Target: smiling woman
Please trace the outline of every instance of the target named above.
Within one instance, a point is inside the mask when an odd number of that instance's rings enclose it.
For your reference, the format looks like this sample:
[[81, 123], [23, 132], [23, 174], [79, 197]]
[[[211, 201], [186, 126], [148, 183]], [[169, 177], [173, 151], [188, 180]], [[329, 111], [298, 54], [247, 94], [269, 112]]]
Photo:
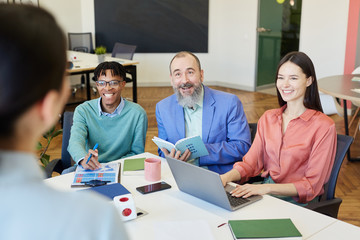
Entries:
[[[305, 53], [299, 52], [291, 52], [284, 56], [282, 60], [280, 61], [276, 75], [276, 83], [277, 83], [280, 70], [284, 71], [287, 70], [289, 75], [294, 75], [298, 74], [298, 78], [301, 76], [305, 76], [305, 78], [311, 82], [306, 83], [307, 87], [306, 88], [305, 94], [303, 94], [304, 99], [303, 104], [306, 108], [313, 109], [318, 111], [323, 112], [320, 100], [317, 81], [315, 70], [314, 66], [311, 60]], [[284, 106], [287, 102], [283, 99], [281, 95], [278, 86], [277, 91], [278, 101], [280, 106]], [[285, 64], [292, 66], [292, 69], [289, 69], [282, 66]]]
[[336, 148], [336, 131], [334, 121], [322, 113], [314, 67], [312, 62], [308, 56], [301, 52], [291, 52], [284, 56], [277, 67], [276, 81], [278, 101], [281, 108], [266, 111], [259, 120], [257, 132], [252, 146], [247, 154], [243, 157], [243, 161], [235, 163], [233, 169], [221, 176], [224, 186], [227, 182], [240, 180], [244, 182], [261, 173], [265, 184], [250, 184], [240, 185], [231, 193], [237, 197], [247, 197], [255, 195], [271, 194], [295, 204], [305, 205], [309, 202], [318, 200], [318, 196], [324, 192], [323, 186], [328, 181], [334, 160]]
[[290, 62], [286, 62], [280, 67], [276, 84], [279, 91], [283, 100], [287, 103], [289, 110], [289, 105], [292, 104], [303, 106], [302, 112], [306, 111], [303, 105], [303, 101], [305, 96], [305, 92], [308, 86], [312, 85], [312, 77], [307, 77], [302, 71], [302, 69], [295, 64]]

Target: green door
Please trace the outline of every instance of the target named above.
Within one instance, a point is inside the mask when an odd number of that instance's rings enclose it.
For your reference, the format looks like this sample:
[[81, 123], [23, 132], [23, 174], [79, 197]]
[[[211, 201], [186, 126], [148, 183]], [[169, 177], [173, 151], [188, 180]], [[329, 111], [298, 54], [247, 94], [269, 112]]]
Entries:
[[298, 50], [299, 43], [301, 8], [302, 0], [259, 0], [259, 22], [257, 30], [258, 34], [258, 45], [257, 68], [257, 87], [261, 86], [265, 87], [269, 85], [273, 87], [277, 65], [282, 57], [289, 52]]

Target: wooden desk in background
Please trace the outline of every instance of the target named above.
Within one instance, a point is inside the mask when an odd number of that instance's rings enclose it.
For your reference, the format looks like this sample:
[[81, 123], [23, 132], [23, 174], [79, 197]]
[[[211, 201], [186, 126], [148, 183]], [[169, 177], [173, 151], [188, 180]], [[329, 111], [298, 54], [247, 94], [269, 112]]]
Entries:
[[[352, 89], [360, 89], [360, 81], [352, 81], [353, 77], [360, 77], [360, 75], [346, 74], [348, 75], [339, 75], [331, 76], [319, 79], [318, 82], [319, 90], [324, 93], [332, 96], [338, 98], [343, 99], [343, 108], [344, 112], [343, 112], [345, 131], [345, 135], [349, 135], [348, 119], [347, 110], [347, 101], [353, 101], [360, 102], [360, 93], [353, 91]], [[347, 154], [349, 160], [360, 160], [358, 159], [351, 158], [350, 153], [350, 149]]]
[[[73, 68], [66, 70], [70, 75], [85, 74], [87, 100], [91, 100], [90, 89], [91, 89], [90, 84], [90, 73], [94, 72], [95, 69], [99, 64], [97, 55], [93, 54], [73, 51], [68, 51], [68, 58], [69, 62], [72, 56], [76, 56], [76, 60], [72, 60]], [[104, 61], [114, 61], [118, 62], [124, 66], [127, 72], [131, 75], [133, 82], [132, 81], [133, 87], [133, 102], [137, 102], [137, 84], [136, 65], [140, 63], [136, 61], [117, 58], [109, 57], [111, 56], [106, 56]]]

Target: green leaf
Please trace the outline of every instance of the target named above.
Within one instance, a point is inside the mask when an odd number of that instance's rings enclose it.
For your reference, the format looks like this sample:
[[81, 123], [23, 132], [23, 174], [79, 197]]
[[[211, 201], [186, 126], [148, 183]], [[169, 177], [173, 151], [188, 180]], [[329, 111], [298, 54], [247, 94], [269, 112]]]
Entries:
[[98, 46], [100, 47], [96, 47], [94, 51], [95, 51], [95, 54], [99, 55], [107, 53], [106, 52], [106, 47], [102, 46]]
[[46, 159], [44, 158], [40, 158], [41, 163], [45, 166], [46, 163]]
[[40, 160], [44, 166], [45, 168], [49, 163], [50, 156], [46, 154], [44, 154]]
[[54, 138], [62, 133], [64, 131], [61, 129], [56, 131], [55, 131], [52, 136], [52, 138]]
[[44, 133], [43, 137], [46, 139], [52, 138], [50, 137], [52, 136], [54, 131], [55, 131], [55, 126], [54, 126], [50, 129], [45, 133]]
[[43, 147], [41, 143], [39, 142], [37, 142], [36, 150], [41, 150]]
[[44, 158], [48, 161], [46, 162], [49, 162], [50, 156], [48, 154], [44, 154], [43, 157]]
[[45, 167], [49, 164], [50, 160], [50, 157], [46, 152], [53, 138], [63, 133], [63, 129], [55, 130], [55, 126], [53, 126], [53, 127], [43, 134], [43, 139], [44, 137], [47, 141], [47, 145], [44, 147], [39, 141], [37, 145], [37, 150], [42, 150], [42, 152], [40, 154], [40, 160], [44, 167]]

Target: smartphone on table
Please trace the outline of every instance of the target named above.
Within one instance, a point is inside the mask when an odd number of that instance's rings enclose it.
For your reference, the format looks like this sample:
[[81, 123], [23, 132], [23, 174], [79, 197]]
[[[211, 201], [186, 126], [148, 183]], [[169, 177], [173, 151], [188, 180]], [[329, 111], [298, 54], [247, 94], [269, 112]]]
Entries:
[[137, 187], [136, 190], [143, 194], [145, 194], [150, 193], [167, 189], [171, 188], [171, 186], [165, 182], [163, 181], [161, 182], [160, 182], [148, 185]]

